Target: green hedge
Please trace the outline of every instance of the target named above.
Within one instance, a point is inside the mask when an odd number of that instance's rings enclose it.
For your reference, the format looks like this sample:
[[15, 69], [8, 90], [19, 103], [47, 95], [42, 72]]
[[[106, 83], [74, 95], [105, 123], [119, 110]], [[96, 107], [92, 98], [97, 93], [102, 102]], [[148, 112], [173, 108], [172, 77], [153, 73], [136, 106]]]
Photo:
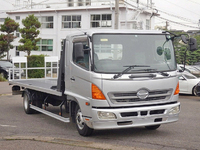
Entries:
[[8, 81], [4, 78], [3, 77], [0, 73], [0, 82], [4, 81]]
[[[45, 66], [44, 61], [44, 59], [45, 55], [30, 55], [32, 56], [27, 56], [28, 66], [28, 68], [40, 67], [44, 67]], [[28, 70], [28, 78], [44, 78], [45, 74], [44, 69], [36, 69], [32, 70]]]

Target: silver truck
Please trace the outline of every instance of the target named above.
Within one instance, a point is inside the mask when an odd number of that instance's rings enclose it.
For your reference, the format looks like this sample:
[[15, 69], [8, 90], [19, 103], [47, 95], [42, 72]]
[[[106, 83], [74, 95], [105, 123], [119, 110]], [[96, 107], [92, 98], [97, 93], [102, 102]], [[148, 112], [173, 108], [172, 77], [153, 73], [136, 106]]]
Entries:
[[[38, 111], [59, 120], [64, 122], [74, 121], [80, 135], [85, 136], [90, 136], [94, 130], [128, 128], [134, 127], [143, 126], [147, 129], [154, 130], [158, 128], [162, 124], [176, 122], [178, 119], [180, 111], [180, 102], [178, 102], [179, 92], [179, 85], [177, 75], [177, 68], [174, 50], [172, 42], [172, 37], [168, 32], [156, 31], [118, 30], [89, 30], [84, 33], [82, 32], [68, 36], [63, 42], [63, 48], [61, 52], [59, 66], [59, 72], [58, 79], [44, 79], [10, 80], [9, 83], [13, 85], [13, 91], [23, 90], [22, 94], [23, 98], [23, 106], [26, 113], [29, 114]], [[53, 106], [59, 106], [59, 115], [46, 110], [49, 104]], [[63, 105], [69, 114], [68, 118], [64, 117], [62, 109]]]

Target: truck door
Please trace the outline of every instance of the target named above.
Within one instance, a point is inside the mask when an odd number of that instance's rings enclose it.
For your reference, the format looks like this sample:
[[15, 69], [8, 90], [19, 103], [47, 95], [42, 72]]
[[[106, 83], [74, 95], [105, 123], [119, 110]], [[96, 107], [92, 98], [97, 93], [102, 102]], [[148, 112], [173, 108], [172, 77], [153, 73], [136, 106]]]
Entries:
[[77, 51], [76, 47], [75, 49], [75, 44], [79, 44], [82, 43], [83, 47], [83, 49], [85, 49], [89, 48], [89, 41], [87, 37], [80, 37], [73, 40], [73, 45], [72, 60], [70, 63], [70, 68], [71, 72], [70, 77], [71, 82], [70, 87], [70, 91], [74, 93], [74, 94], [78, 94], [80, 96], [86, 97], [90, 97], [91, 95], [90, 89], [91, 85], [90, 80], [90, 51], [87, 50], [83, 51], [84, 55], [81, 55], [79, 58], [75, 57], [75, 51]]

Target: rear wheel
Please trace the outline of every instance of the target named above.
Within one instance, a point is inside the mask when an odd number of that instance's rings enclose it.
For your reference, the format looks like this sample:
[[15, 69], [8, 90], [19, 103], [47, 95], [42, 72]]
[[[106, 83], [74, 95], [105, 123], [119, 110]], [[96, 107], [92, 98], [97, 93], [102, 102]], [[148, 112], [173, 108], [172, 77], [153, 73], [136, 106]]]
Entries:
[[145, 126], [146, 129], [151, 130], [155, 130], [159, 128], [161, 126], [159, 125], [155, 125], [151, 126]]
[[24, 110], [26, 114], [30, 114], [34, 113], [34, 110], [30, 108], [31, 100], [31, 96], [29, 91], [27, 90], [25, 90], [24, 93], [23, 100], [23, 104]]
[[89, 128], [85, 123], [83, 117], [80, 107], [77, 105], [75, 109], [75, 117], [76, 127], [80, 135], [84, 136], [88, 136], [92, 134], [93, 130], [94, 129]]

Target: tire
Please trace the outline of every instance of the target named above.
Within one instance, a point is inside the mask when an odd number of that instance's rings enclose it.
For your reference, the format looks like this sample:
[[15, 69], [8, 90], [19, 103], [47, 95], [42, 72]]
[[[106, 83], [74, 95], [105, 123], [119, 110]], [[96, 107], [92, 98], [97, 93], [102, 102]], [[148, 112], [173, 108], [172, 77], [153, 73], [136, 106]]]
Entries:
[[159, 128], [161, 126], [159, 125], [155, 125], [151, 126], [145, 126], [146, 129], [151, 130], [155, 130]]
[[196, 86], [194, 86], [192, 90], [192, 94], [195, 96], [198, 96]]
[[26, 114], [30, 114], [34, 113], [34, 110], [30, 108], [31, 100], [31, 96], [29, 91], [27, 90], [25, 90], [24, 93], [23, 100], [23, 104], [24, 110]]
[[75, 111], [75, 119], [76, 127], [80, 135], [84, 136], [88, 136], [92, 134], [93, 130], [94, 129], [89, 128], [85, 123], [83, 119], [83, 116], [80, 108], [77, 104], [76, 106]]

